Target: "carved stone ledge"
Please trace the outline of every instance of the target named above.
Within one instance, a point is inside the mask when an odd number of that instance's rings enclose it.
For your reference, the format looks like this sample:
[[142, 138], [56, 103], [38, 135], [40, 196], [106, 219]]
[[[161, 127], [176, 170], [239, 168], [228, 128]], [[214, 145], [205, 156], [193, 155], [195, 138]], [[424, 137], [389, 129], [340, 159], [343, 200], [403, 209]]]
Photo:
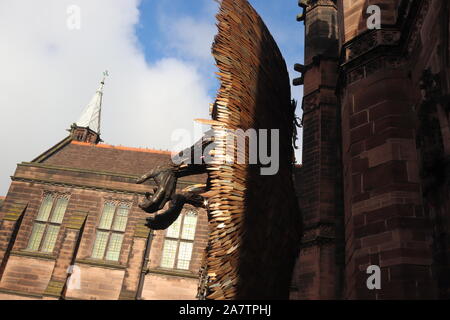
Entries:
[[47, 254], [39, 252], [35, 252], [23, 250], [14, 250], [9, 254], [12, 256], [22, 256], [27, 257], [40, 259], [47, 260], [56, 260], [57, 258], [57, 256], [52, 254]]
[[405, 58], [395, 57], [390, 57], [382, 56], [368, 62], [351, 70], [347, 73], [346, 80], [347, 84], [350, 84], [365, 78], [382, 70], [393, 70], [401, 68], [406, 62]]
[[199, 275], [193, 273], [187, 270], [188, 271], [175, 270], [169, 269], [165, 269], [156, 268], [152, 269], [147, 269], [148, 273], [151, 274], [156, 274], [170, 276], [181, 277], [186, 278], [199, 279]]
[[125, 265], [123, 265], [117, 262], [118, 263], [110, 262], [106, 262], [102, 260], [86, 259], [77, 259], [75, 264], [81, 264], [90, 266], [95, 267], [99, 267], [103, 268], [112, 269], [124, 270], [128, 267]]
[[144, 195], [146, 192], [140, 192], [122, 189], [116, 188], [111, 188], [100, 186], [87, 185], [75, 183], [64, 182], [60, 182], [56, 180], [48, 179], [37, 179], [25, 177], [15, 176], [11, 176], [11, 180], [13, 181], [26, 182], [35, 183], [52, 186], [57, 186], [71, 188], [73, 187], [88, 190], [102, 191], [111, 192], [122, 194], [133, 195]]
[[304, 0], [302, 2], [307, 10], [307, 12], [308, 12], [318, 6], [329, 6], [336, 7], [336, 0]]
[[394, 46], [398, 45], [401, 37], [401, 32], [397, 30], [380, 29], [369, 32], [362, 35], [356, 40], [346, 45], [345, 50], [345, 63], [355, 59], [363, 55], [377, 47], [382, 46]]

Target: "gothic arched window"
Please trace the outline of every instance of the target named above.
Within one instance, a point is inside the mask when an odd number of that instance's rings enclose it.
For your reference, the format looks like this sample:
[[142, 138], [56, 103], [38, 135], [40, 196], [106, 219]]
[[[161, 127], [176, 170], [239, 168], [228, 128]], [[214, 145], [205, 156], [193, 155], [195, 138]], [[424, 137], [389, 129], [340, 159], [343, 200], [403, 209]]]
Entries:
[[125, 203], [118, 203], [113, 201], [109, 201], [104, 204], [102, 215], [98, 226], [95, 240], [92, 252], [92, 258], [113, 261], [118, 261], [120, 256], [123, 240], [128, 218], [128, 214], [130, 209], [130, 205]]
[[189, 209], [180, 215], [176, 221], [167, 229], [166, 233], [161, 261], [161, 267], [171, 269], [189, 270], [193, 248], [198, 215], [197, 211], [193, 209]]
[[35, 220], [30, 238], [26, 249], [30, 251], [34, 251], [46, 253], [52, 253], [54, 249], [59, 232], [61, 223], [62, 223], [67, 207], [69, 199], [68, 195], [60, 195], [52, 193], [45, 193], [37, 216]]

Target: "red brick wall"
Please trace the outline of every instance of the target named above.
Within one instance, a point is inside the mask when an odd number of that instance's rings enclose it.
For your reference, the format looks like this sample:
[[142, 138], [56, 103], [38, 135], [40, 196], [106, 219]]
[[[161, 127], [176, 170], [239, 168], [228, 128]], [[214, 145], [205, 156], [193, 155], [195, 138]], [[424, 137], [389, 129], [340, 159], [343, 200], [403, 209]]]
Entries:
[[[144, 255], [146, 240], [140, 230], [147, 229], [142, 226], [146, 215], [138, 206], [144, 192], [151, 190], [151, 184], [135, 185], [136, 167], [125, 172], [109, 173], [100, 170], [101, 166], [86, 169], [63, 167], [64, 161], [59, 158], [58, 166], [33, 163], [19, 165], [14, 176], [5, 204], [0, 212], [0, 263], [4, 264], [3, 276], [0, 275], [0, 294], [16, 299], [24, 297], [52, 299], [64, 294], [67, 299], [125, 299], [136, 298]], [[129, 202], [131, 206], [119, 261], [115, 263], [95, 260], [91, 258], [97, 227], [105, 200], [118, 200]], [[40, 254], [25, 252], [34, 221], [40, 207], [44, 191], [70, 194], [70, 198], [53, 254]], [[200, 210], [193, 254], [189, 272], [184, 274], [171, 270], [177, 276], [162, 276], [162, 279], [178, 279], [174, 282], [159, 280], [158, 287], [152, 286], [150, 297], [165, 296], [170, 290], [164, 288], [165, 284], [172, 288], [182, 279], [191, 285], [179, 289], [190, 294], [185, 297], [196, 298], [198, 271], [207, 236], [207, 219], [205, 210]], [[28, 204], [9, 255], [4, 254], [10, 243], [16, 222], [2, 219], [7, 217], [17, 202]], [[150, 268], [158, 269], [165, 231], [157, 231], [151, 249]], [[66, 271], [73, 260], [80, 273], [81, 285], [79, 289], [70, 286], [64, 290], [68, 275]], [[86, 150], [95, 153], [99, 150], [106, 150], [106, 160], [111, 149], [71, 145], [85, 149], [76, 150], [82, 154]], [[178, 186], [183, 187], [190, 183], [184, 179]], [[153, 160], [154, 154], [142, 152]], [[152, 168], [142, 166], [142, 173]], [[92, 160], [85, 159], [79, 163], [86, 164]], [[120, 167], [108, 166], [115, 171]], [[76, 160], [66, 160], [71, 164]], [[155, 275], [152, 279], [156, 279], [161, 276]], [[127, 163], [132, 167], [135, 163]], [[176, 293], [172, 298], [178, 298]]]
[[143, 291], [143, 298], [147, 300], [195, 300], [197, 292], [198, 279], [158, 274], [148, 274], [145, 279], [145, 283]]
[[[382, 9], [382, 23], [392, 25], [393, 37], [385, 35], [383, 30], [366, 32], [364, 11], [371, 2], [362, 0], [349, 2], [344, 1], [341, 19], [345, 37], [341, 42], [346, 53], [343, 58], [341, 90], [344, 188], [346, 251], [345, 299], [370, 299], [435, 298], [436, 284], [432, 277], [432, 236], [430, 219], [424, 210], [419, 169], [419, 157], [416, 147], [414, 100], [416, 93], [411, 89], [418, 85], [418, 81], [411, 78], [409, 71], [414, 64], [406, 51], [401, 52], [395, 45], [408, 47], [408, 43], [395, 40], [395, 32], [402, 32], [406, 40], [408, 32], [414, 33], [414, 26], [419, 20], [406, 20], [398, 14], [403, 7], [401, 1], [383, 1], [379, 4]], [[370, 265], [381, 266], [382, 278], [382, 290], [368, 290], [366, 283], [368, 276], [365, 269]], [[418, 7], [412, 6], [409, 16], [417, 15]], [[365, 46], [369, 38], [374, 39], [372, 47]], [[390, 49], [382, 49], [382, 45], [391, 45]], [[417, 5], [427, 1], [416, 1]]]
[[51, 276], [54, 265], [54, 261], [50, 260], [30, 258], [12, 255], [9, 259], [4, 273], [0, 282], [0, 290], [4, 289], [12, 291], [27, 293], [43, 294], [47, 286]]

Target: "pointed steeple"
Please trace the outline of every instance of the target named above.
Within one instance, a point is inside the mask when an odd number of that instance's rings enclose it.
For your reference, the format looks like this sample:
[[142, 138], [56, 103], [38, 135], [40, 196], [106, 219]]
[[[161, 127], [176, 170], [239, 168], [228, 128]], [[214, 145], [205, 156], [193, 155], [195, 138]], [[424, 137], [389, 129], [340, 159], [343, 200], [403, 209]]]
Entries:
[[105, 77], [108, 76], [108, 72], [105, 70], [103, 79], [101, 82], [100, 86], [93, 97], [89, 103], [86, 107], [81, 116], [77, 122], [76, 125], [80, 127], [86, 127], [99, 134], [100, 134], [101, 107], [102, 105], [103, 89], [105, 81]]
[[95, 144], [101, 141], [100, 138], [101, 114], [102, 101], [103, 95], [103, 90], [105, 82], [105, 78], [109, 75], [107, 70], [103, 74], [103, 78], [98, 89], [88, 104], [85, 108], [81, 116], [77, 122], [73, 124], [70, 130], [73, 139], [78, 141], [85, 142], [93, 143]]

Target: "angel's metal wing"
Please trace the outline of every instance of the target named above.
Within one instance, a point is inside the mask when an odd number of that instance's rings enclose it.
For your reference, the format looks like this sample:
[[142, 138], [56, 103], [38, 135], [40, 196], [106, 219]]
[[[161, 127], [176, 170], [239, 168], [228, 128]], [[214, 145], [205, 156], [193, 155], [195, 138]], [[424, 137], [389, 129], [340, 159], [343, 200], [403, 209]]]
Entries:
[[[288, 297], [291, 276], [300, 241], [300, 215], [294, 189], [293, 178], [294, 156], [292, 142], [295, 123], [295, 109], [291, 102], [289, 76], [285, 62], [275, 42], [263, 21], [247, 0], [222, 0], [217, 18], [218, 33], [213, 44], [213, 54], [219, 69], [220, 87], [212, 112], [215, 146], [211, 153], [216, 156], [213, 161], [207, 164], [209, 189], [207, 193], [210, 230], [203, 275], [204, 283], [199, 286], [206, 299], [282, 299]], [[277, 173], [273, 175], [262, 175], [260, 169], [264, 166], [258, 157], [257, 163], [249, 164], [249, 150], [234, 150], [246, 159], [245, 164], [223, 162], [230, 150], [230, 145], [225, 136], [235, 134], [237, 139], [240, 134], [236, 129], [279, 130], [278, 148], [271, 148], [272, 156], [278, 157], [279, 165]]]

